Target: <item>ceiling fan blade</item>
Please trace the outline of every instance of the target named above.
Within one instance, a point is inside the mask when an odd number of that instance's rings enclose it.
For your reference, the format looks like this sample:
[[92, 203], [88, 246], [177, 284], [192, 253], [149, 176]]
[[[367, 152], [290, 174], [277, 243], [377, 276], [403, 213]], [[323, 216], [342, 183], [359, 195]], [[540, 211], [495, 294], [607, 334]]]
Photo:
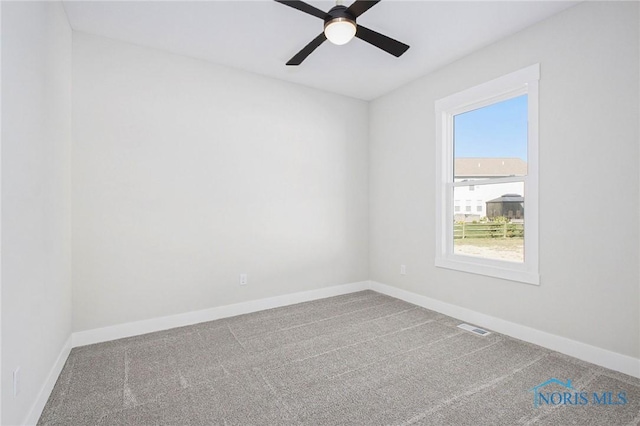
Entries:
[[360, 25], [357, 25], [356, 37], [377, 47], [397, 57], [401, 56], [410, 46], [374, 31]]
[[298, 0], [274, 0], [277, 2], [317, 17], [324, 20], [330, 16], [325, 12], [317, 8], [302, 1]]
[[326, 36], [325, 36], [324, 32], [319, 35], [300, 51], [285, 64], [291, 66], [296, 66], [301, 64], [312, 52], [326, 40]]
[[380, 0], [357, 0], [348, 7], [347, 11], [357, 18], [372, 7], [377, 4]]

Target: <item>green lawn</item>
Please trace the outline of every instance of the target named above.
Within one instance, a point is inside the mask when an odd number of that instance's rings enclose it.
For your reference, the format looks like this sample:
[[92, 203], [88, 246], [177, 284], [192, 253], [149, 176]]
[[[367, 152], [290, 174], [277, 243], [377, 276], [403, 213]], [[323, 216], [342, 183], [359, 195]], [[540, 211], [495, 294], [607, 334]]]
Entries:
[[476, 238], [454, 239], [454, 246], [461, 246], [466, 245], [480, 247], [489, 247], [504, 250], [515, 250], [522, 249], [524, 242], [524, 238]]

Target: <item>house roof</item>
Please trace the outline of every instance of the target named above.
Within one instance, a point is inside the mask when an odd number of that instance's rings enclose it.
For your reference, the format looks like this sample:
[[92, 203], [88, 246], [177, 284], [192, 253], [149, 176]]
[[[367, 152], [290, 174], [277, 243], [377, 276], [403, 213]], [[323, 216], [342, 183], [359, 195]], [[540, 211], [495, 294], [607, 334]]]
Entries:
[[471, 178], [486, 177], [495, 177], [522, 176], [527, 174], [527, 163], [523, 160], [519, 158], [456, 158], [454, 166], [455, 178], [462, 178], [467, 177]]
[[524, 197], [518, 194], [505, 194], [498, 198], [487, 201], [487, 203], [498, 203], [517, 202], [524, 202]]

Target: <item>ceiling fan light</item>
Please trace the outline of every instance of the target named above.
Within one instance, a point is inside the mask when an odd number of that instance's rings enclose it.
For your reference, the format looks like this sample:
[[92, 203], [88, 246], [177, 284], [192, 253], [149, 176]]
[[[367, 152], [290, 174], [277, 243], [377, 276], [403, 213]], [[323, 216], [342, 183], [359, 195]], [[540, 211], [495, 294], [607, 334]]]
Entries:
[[330, 42], [337, 45], [342, 45], [347, 43], [356, 35], [356, 26], [355, 22], [347, 18], [339, 17], [340, 18], [335, 18], [329, 21], [325, 24], [324, 31], [325, 35]]

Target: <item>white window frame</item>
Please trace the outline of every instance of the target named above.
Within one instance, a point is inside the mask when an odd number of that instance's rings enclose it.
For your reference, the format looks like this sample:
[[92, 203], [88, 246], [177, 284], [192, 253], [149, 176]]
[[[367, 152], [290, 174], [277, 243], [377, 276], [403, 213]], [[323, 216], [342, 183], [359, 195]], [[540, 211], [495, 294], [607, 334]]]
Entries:
[[[439, 267], [537, 285], [541, 284], [538, 266], [538, 123], [538, 85], [540, 73], [540, 64], [535, 64], [439, 100], [435, 102], [436, 118], [436, 248], [435, 266]], [[454, 220], [453, 205], [453, 188], [459, 186], [467, 186], [469, 182], [454, 182], [453, 121], [455, 115], [490, 105], [525, 94], [528, 95], [528, 120], [527, 175], [523, 177], [508, 177], [474, 181], [474, 185], [519, 182], [524, 182], [524, 194], [526, 201], [524, 239], [524, 248], [525, 258], [523, 263], [504, 261], [464, 255], [454, 254], [453, 233]]]

